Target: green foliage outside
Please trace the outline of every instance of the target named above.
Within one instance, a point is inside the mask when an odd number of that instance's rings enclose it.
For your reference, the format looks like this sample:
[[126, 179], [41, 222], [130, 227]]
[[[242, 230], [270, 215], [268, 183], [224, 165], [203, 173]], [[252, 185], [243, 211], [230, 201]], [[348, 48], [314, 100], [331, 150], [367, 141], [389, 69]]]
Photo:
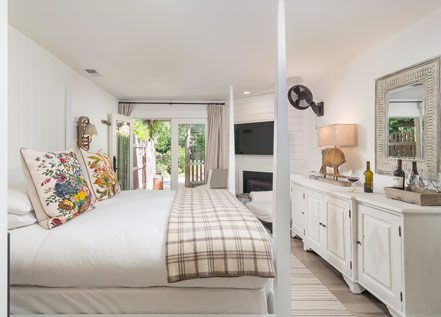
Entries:
[[412, 118], [389, 118], [389, 135], [390, 135], [397, 132], [406, 131], [413, 131], [414, 129], [414, 119]]
[[171, 172], [171, 147], [170, 126], [170, 122], [166, 121], [152, 120], [134, 119], [133, 122], [134, 131], [134, 135], [139, 139], [147, 142], [152, 139], [154, 140], [156, 152], [156, 171], [161, 173], [164, 176], [170, 176]]
[[[154, 140], [156, 151], [156, 170], [165, 176], [169, 176], [171, 173], [171, 145], [170, 122], [168, 121], [133, 119], [134, 134], [137, 138], [146, 142], [152, 139]], [[189, 157], [192, 159], [204, 159], [205, 147], [205, 126], [202, 124], [183, 125], [179, 125], [179, 137], [178, 141], [179, 147], [178, 159], [179, 175], [184, 175], [185, 159], [185, 153], [186, 137], [188, 129], [190, 129], [190, 137], [189, 144], [191, 149], [190, 154], [194, 157]]]

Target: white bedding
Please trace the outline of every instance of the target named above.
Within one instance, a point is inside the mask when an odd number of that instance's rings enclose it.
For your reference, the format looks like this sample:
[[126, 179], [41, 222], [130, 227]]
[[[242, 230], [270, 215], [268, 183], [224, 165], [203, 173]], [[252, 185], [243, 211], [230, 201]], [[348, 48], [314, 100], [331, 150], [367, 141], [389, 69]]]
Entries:
[[95, 209], [52, 230], [47, 230], [37, 225], [11, 230], [11, 285], [28, 285], [52, 287], [136, 287], [141, 288], [157, 286], [190, 287], [241, 288], [258, 289], [266, 286], [271, 280], [257, 277], [221, 278], [198, 279], [168, 284], [165, 260], [165, 243], [168, 217], [175, 191], [125, 191], [115, 197], [99, 203]]
[[18, 314], [265, 314], [271, 311], [272, 295], [270, 290], [263, 289], [194, 288], [162, 287], [137, 288], [49, 288], [30, 286], [13, 286], [11, 290], [11, 314]]
[[251, 212], [259, 219], [266, 222], [271, 223], [273, 222], [272, 203], [272, 201], [251, 201], [246, 204], [246, 205]]

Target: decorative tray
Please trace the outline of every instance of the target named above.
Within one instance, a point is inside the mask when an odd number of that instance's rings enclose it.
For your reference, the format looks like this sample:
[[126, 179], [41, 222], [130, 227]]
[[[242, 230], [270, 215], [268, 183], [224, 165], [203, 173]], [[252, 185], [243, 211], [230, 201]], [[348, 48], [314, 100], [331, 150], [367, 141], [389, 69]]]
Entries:
[[430, 190], [425, 190], [422, 192], [415, 192], [407, 190], [402, 190], [390, 187], [385, 187], [384, 190], [386, 197], [397, 200], [422, 206], [441, 206], [441, 193], [437, 193], [436, 191]]

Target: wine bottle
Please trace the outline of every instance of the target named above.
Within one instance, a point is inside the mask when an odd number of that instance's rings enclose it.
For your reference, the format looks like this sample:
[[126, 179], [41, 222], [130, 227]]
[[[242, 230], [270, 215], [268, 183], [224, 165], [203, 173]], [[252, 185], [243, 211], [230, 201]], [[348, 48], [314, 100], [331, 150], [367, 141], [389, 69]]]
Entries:
[[412, 171], [411, 175], [418, 175], [417, 164], [416, 160], [415, 162], [414, 160], [412, 163]]
[[414, 161], [412, 163], [412, 171], [409, 177], [408, 182], [409, 190], [414, 191], [416, 187], [416, 179], [419, 174], [418, 173], [417, 167], [417, 163], [418, 162]]
[[367, 161], [366, 164], [366, 169], [364, 173], [365, 180], [364, 185], [364, 192], [368, 193], [372, 193], [373, 191], [373, 173], [370, 169], [370, 161]]
[[393, 174], [393, 187], [395, 188], [404, 190], [405, 184], [405, 173], [402, 168], [402, 161], [403, 160], [399, 159], [397, 161], [397, 167]]

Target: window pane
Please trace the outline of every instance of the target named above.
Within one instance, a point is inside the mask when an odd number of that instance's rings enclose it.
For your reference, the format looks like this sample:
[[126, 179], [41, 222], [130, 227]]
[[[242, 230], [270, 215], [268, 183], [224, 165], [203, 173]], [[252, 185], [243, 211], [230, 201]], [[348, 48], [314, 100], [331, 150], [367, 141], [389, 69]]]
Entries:
[[179, 124], [179, 142], [178, 140], [179, 147], [178, 161], [179, 173], [179, 183], [183, 184], [187, 187], [194, 187], [199, 186], [205, 183], [205, 124]]

